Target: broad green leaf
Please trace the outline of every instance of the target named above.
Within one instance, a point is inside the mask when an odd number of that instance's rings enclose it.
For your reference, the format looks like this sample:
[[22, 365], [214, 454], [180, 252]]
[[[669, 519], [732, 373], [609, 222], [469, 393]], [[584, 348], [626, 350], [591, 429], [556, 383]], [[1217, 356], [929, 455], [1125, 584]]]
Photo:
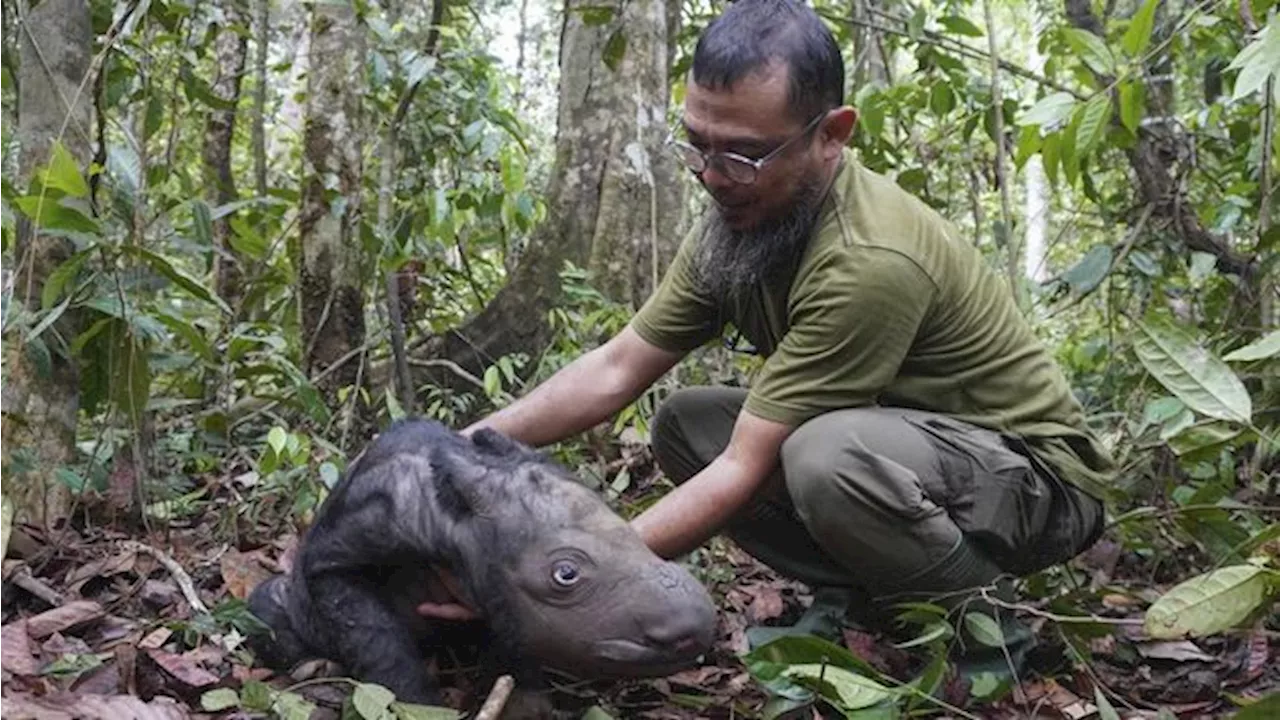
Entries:
[[1235, 350], [1224, 356], [1224, 360], [1230, 362], [1246, 362], [1260, 360], [1280, 356], [1280, 330], [1274, 330], [1265, 336], [1249, 344]]
[[612, 715], [611, 715], [597, 705], [593, 705], [585, 711], [580, 720], [614, 720]]
[[1206, 448], [1215, 447], [1231, 440], [1240, 435], [1242, 431], [1239, 426], [1233, 426], [1224, 421], [1215, 420], [1199, 423], [1194, 423], [1177, 429], [1178, 431], [1165, 439], [1172, 451], [1179, 456], [1184, 456]]
[[273, 707], [276, 713], [280, 716], [280, 720], [308, 720], [316, 709], [316, 705], [297, 693], [283, 691], [276, 694]]
[[124, 251], [137, 256], [145, 262], [156, 272], [165, 277], [197, 298], [214, 305], [227, 314], [231, 314], [231, 309], [224, 301], [201, 283], [170, 263], [168, 259], [142, 247], [129, 245], [121, 247]]
[[1136, 133], [1140, 124], [1145, 104], [1145, 86], [1141, 83], [1130, 80], [1121, 83], [1119, 87], [1120, 117], [1122, 124], [1131, 132]]
[[261, 260], [266, 257], [269, 250], [269, 243], [240, 216], [229, 219], [229, 225], [232, 231], [229, 235], [228, 241], [234, 251], [252, 260]]
[[1100, 686], [1095, 686], [1095, 701], [1098, 707], [1099, 715], [1099, 720], [1121, 720], [1118, 713], [1107, 698], [1101, 691]]
[[1105, 94], [1100, 94], [1093, 97], [1084, 107], [1077, 111], [1081, 114], [1077, 134], [1075, 151], [1082, 160], [1105, 135], [1106, 126], [1111, 112], [1111, 102], [1109, 96]]
[[1253, 703], [1248, 705], [1232, 716], [1232, 720], [1274, 720], [1280, 716], [1280, 691], [1272, 693]]
[[366, 720], [380, 720], [388, 715], [390, 706], [395, 700], [394, 694], [384, 686], [370, 683], [359, 683], [351, 696], [354, 709]]
[[92, 247], [75, 254], [57, 267], [48, 277], [42, 290], [41, 301], [41, 309], [47, 309], [53, 306], [60, 296], [67, 283], [73, 279], [91, 254], [96, 252], [97, 248]]
[[947, 115], [955, 106], [955, 98], [954, 93], [949, 84], [945, 82], [939, 82], [934, 84], [930, 92], [929, 103], [930, 110], [939, 116]]
[[1036, 125], [1052, 129], [1069, 117], [1077, 102], [1071, 94], [1063, 92], [1057, 92], [1043, 98], [1025, 112], [1018, 121], [1018, 125]]
[[336, 466], [332, 462], [326, 461], [319, 466], [319, 471], [322, 482], [330, 489], [334, 488], [340, 479], [340, 473]]
[[1001, 628], [991, 616], [981, 612], [967, 612], [964, 617], [964, 623], [968, 631], [978, 642], [991, 647], [1003, 647], [1005, 642]]
[[1246, 619], [1267, 601], [1274, 572], [1256, 565], [1242, 564], [1222, 568], [1190, 579], [1179, 584], [1160, 597], [1146, 612], [1143, 629], [1154, 639], [1169, 639], [1212, 635], [1232, 628]]
[[284, 429], [278, 426], [274, 426], [268, 433], [267, 442], [270, 448], [278, 455], [283, 455], [288, 439], [287, 434]]
[[1145, 51], [1149, 44], [1153, 28], [1154, 13], [1161, 0], [1146, 0], [1138, 11], [1133, 16], [1122, 40], [1122, 47], [1130, 58], [1138, 58]]
[[1163, 423], [1159, 435], [1160, 439], [1167, 442], [1195, 424], [1195, 415], [1192, 410], [1184, 405], [1182, 405], [1180, 411], [1171, 417], [1167, 418]]
[[211, 712], [215, 712], [238, 706], [240, 701], [238, 693], [233, 688], [220, 688], [204, 693], [201, 697], [201, 707], [205, 710]]
[[462, 717], [461, 713], [450, 708], [409, 703], [397, 701], [390, 704], [390, 708], [398, 720], [457, 720]]
[[1191, 265], [1189, 269], [1189, 277], [1195, 285], [1199, 285], [1212, 273], [1215, 267], [1217, 259], [1213, 254], [1197, 251], [1192, 253], [1191, 261]]
[[1133, 267], [1149, 277], [1159, 277], [1160, 273], [1160, 266], [1150, 253], [1142, 251], [1134, 251], [1130, 253], [1128, 260]]
[[1140, 362], [1162, 385], [1194, 410], [1209, 417], [1248, 424], [1252, 415], [1251, 400], [1243, 384], [1228, 366], [1169, 322], [1152, 319], [1146, 322], [1137, 321], [1139, 332], [1134, 338], [1134, 348]]
[[484, 374], [484, 387], [486, 394], [493, 398], [501, 389], [501, 378], [499, 368], [495, 365], [491, 365], [486, 370]]
[[1081, 159], [1077, 151], [1077, 139], [1081, 116], [1080, 112], [1074, 112], [1070, 121], [1062, 132], [1061, 164], [1064, 177], [1068, 185], [1074, 186], [1078, 178], [1081, 164]]
[[1234, 57], [1227, 70], [1239, 70], [1233, 90], [1232, 101], [1237, 100], [1254, 92], [1263, 86], [1267, 78], [1280, 70], [1280, 18], [1273, 18], [1256, 39]]
[[98, 235], [102, 232], [97, 222], [83, 214], [79, 210], [63, 205], [51, 197], [41, 198], [38, 194], [14, 198], [13, 204], [36, 225], [38, 230], [59, 230]]
[[[794, 665], [784, 671], [784, 675], [818, 691], [845, 710], [855, 710], [872, 706], [894, 695], [893, 691], [873, 680], [837, 666], [815, 663]], [[828, 687], [834, 694], [827, 694]]]
[[1185, 409], [1185, 404], [1180, 400], [1174, 397], [1163, 397], [1148, 402], [1144, 409], [1144, 422], [1151, 424], [1161, 423], [1168, 419], [1173, 417]]
[[938, 639], [951, 636], [953, 630], [949, 622], [943, 621], [938, 621], [932, 623], [925, 628], [921, 635], [908, 641], [900, 643], [895, 643], [894, 647], [901, 649], [905, 649], [930, 643]]
[[141, 421], [149, 400], [152, 377], [148, 353], [145, 346], [139, 341], [129, 327], [122, 322], [116, 328], [117, 338], [113, 359], [112, 399], [120, 410], [136, 424]]
[[622, 27], [619, 27], [615, 29], [606, 42], [602, 55], [602, 59], [609, 69], [616, 72], [621, 61], [625, 54], [627, 46], [627, 39]]
[[1061, 155], [1061, 133], [1053, 133], [1045, 138], [1041, 151], [1046, 177], [1052, 186], [1056, 187], [1058, 183]]
[[42, 182], [45, 187], [57, 189], [73, 197], [82, 198], [89, 196], [89, 187], [83, 176], [77, 163], [61, 141], [55, 140], [51, 146], [52, 154], [49, 165], [41, 175]]
[[192, 202], [193, 224], [196, 240], [201, 246], [209, 247], [213, 246], [212, 220], [209, 206], [201, 200], [197, 199]]
[[1079, 28], [1070, 27], [1063, 30], [1066, 41], [1081, 57], [1081, 58], [1091, 69], [1100, 74], [1114, 74], [1116, 65], [1114, 57], [1102, 39], [1090, 32]]
[[275, 692], [271, 687], [258, 680], [246, 680], [241, 687], [241, 701], [245, 709], [249, 710], [266, 711], [271, 709]]
[[155, 310], [155, 316], [158, 321], [183, 339], [192, 350], [204, 360], [211, 361], [215, 359], [212, 347], [206, 338], [198, 329], [185, 319], [161, 310]]
[[1014, 161], [1017, 168], [1021, 169], [1025, 164], [1036, 152], [1040, 151], [1043, 145], [1043, 141], [1036, 126], [1027, 125], [1022, 127], [1020, 133]]
[[1063, 274], [1063, 278], [1072, 288], [1077, 293], [1083, 294], [1095, 288], [1106, 276], [1111, 266], [1113, 255], [1110, 245], [1104, 244], [1099, 244], [1090, 249], [1083, 258]]
[[983, 699], [987, 698], [998, 690], [1000, 685], [1000, 680], [993, 672], [985, 671], [974, 676], [970, 689], [970, 693], [977, 698]]
[[960, 16], [953, 15], [940, 18], [938, 22], [949, 31], [956, 34], [974, 37], [982, 37], [984, 34], [982, 30], [969, 20]]

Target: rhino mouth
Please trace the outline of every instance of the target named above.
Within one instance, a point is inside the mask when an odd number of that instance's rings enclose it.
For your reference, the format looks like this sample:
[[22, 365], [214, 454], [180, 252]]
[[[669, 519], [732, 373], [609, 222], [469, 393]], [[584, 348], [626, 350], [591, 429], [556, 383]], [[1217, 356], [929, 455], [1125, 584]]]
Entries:
[[678, 647], [652, 645], [628, 639], [616, 638], [594, 643], [592, 654], [600, 664], [599, 669], [631, 675], [652, 675], [659, 676], [671, 674], [694, 665], [704, 649], [696, 643], [685, 643]]

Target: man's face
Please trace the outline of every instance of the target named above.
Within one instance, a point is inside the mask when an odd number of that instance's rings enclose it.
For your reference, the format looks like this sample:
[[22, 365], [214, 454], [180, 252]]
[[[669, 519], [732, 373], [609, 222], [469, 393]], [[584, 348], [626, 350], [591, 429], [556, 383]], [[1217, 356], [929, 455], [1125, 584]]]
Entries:
[[684, 122], [688, 142], [703, 152], [732, 152], [750, 159], [762, 158], [789, 140], [795, 139], [759, 171], [753, 184], [739, 184], [724, 175], [712, 164], [699, 177], [714, 201], [724, 224], [733, 231], [750, 231], [788, 213], [805, 187], [821, 176], [822, 167], [813, 131], [797, 138], [811, 118], [797, 119], [788, 104], [787, 73], [785, 66], [774, 64], [767, 71], [750, 74], [731, 87], [713, 91], [690, 81], [685, 101]]

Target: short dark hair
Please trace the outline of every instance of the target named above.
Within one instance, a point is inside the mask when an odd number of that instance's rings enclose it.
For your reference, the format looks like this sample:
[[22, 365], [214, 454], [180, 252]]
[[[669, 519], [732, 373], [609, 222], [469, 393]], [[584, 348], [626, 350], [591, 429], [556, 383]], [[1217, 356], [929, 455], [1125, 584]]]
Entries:
[[731, 87], [742, 78], [778, 59], [786, 65], [789, 77], [789, 104], [800, 122], [808, 121], [819, 112], [843, 105], [844, 94], [844, 68], [842, 55], [831, 33], [813, 9], [799, 0], [737, 0], [705, 29], [696, 45], [692, 65], [693, 81], [712, 90]]

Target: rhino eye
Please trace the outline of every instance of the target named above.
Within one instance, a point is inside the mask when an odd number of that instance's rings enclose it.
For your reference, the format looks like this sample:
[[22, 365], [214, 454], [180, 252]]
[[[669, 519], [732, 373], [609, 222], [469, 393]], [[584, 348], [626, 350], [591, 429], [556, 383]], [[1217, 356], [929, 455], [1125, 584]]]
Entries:
[[552, 577], [555, 583], [561, 586], [567, 587], [576, 584], [580, 578], [580, 574], [579, 569], [576, 564], [566, 561], [561, 561], [554, 566]]

